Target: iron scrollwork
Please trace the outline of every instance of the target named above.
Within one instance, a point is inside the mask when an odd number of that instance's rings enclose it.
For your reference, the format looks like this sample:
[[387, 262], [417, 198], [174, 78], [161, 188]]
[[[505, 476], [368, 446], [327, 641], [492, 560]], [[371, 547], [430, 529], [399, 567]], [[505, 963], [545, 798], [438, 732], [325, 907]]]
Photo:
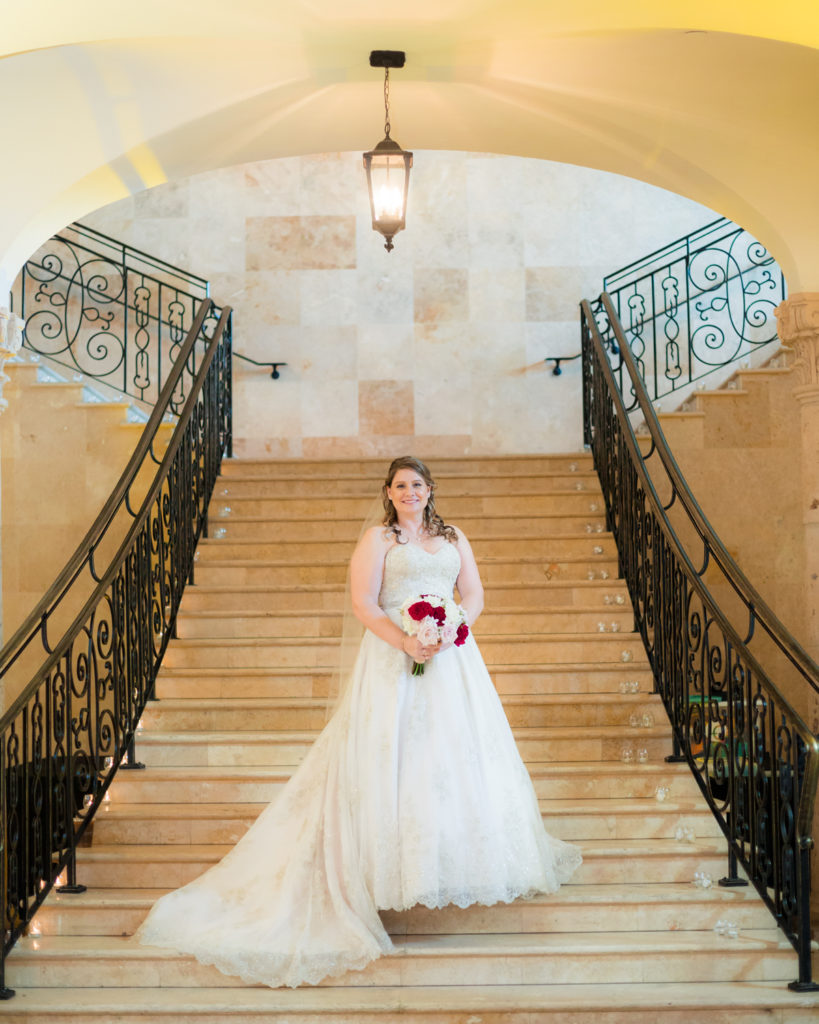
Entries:
[[633, 264], [605, 277], [604, 286], [611, 298], [642, 377], [654, 401], [776, 340], [777, 333], [774, 309], [785, 297], [784, 277], [765, 247], [741, 228], [723, 218]]
[[[740, 864], [798, 953], [800, 978], [790, 986], [802, 990], [817, 988], [811, 977], [810, 876], [813, 813], [819, 770], [819, 741], [774, 683], [753, 652], [755, 634], [764, 633], [807, 686], [819, 692], [819, 668], [793, 639], [740, 571], [702, 514], [665, 445], [641, 377], [637, 358], [627, 348], [612, 300], [604, 293], [598, 303], [581, 305], [583, 361], [584, 440], [591, 449], [605, 499], [607, 520], [616, 540], [621, 573], [626, 581], [656, 686], [671, 721], [676, 758], [686, 760], [729, 844], [729, 871], [722, 884], [741, 884], [736, 865]], [[743, 607], [743, 622], [724, 612], [702, 579], [708, 569], [722, 574]], [[638, 444], [627, 413], [631, 404], [638, 404], [645, 417], [652, 444], [645, 454]], [[667, 512], [674, 505], [694, 540], [683, 544]]]
[[[75, 374], [106, 385], [121, 393], [153, 405], [170, 373], [201, 301], [207, 297], [208, 282], [115, 241], [83, 225], [73, 224], [49, 240], [26, 263], [12, 289], [12, 307], [25, 319], [24, 347], [59, 364]], [[181, 375], [172, 411], [177, 412], [183, 405], [192, 380], [191, 372]]]

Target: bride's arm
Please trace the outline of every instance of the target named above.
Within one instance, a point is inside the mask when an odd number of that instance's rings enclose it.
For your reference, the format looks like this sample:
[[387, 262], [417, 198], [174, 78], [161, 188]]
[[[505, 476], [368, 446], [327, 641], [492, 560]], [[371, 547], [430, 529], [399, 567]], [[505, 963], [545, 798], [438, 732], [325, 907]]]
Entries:
[[458, 537], [457, 547], [461, 558], [461, 568], [457, 581], [457, 586], [461, 601], [461, 605], [466, 612], [468, 624], [471, 628], [484, 609], [484, 592], [475, 558], [468, 540], [461, 530], [455, 526]]
[[415, 637], [409, 636], [387, 616], [377, 603], [382, 583], [385, 557], [390, 545], [384, 540], [382, 527], [372, 527], [363, 535], [353, 554], [350, 567], [351, 602], [354, 614], [366, 628], [394, 647], [403, 651], [417, 660], [428, 657], [435, 649], [423, 647]]

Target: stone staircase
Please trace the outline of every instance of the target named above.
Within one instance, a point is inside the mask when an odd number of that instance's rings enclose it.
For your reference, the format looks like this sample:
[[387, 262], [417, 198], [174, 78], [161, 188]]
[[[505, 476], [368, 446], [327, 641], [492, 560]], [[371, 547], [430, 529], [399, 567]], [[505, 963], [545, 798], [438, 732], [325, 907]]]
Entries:
[[[588, 456], [438, 460], [439, 508], [470, 535], [486, 584], [488, 608], [475, 631], [535, 785], [548, 831], [582, 846], [585, 864], [558, 894], [508, 905], [385, 913], [396, 954], [319, 987], [285, 991], [247, 985], [182, 955], [135, 945], [130, 937], [158, 895], [197, 876], [225, 854], [289, 777], [324, 723], [324, 700], [337, 657], [346, 565], [361, 522], [381, 484], [384, 462], [226, 462], [212, 502], [210, 538], [199, 546], [195, 586], [188, 588], [158, 684], [158, 699], [145, 711], [136, 748], [148, 770], [118, 774], [78, 860], [78, 877], [89, 889], [82, 896], [51, 895], [31, 929], [9, 956], [7, 978], [16, 998], [0, 1005], [0, 1018], [28, 1024], [284, 1022], [303, 1023], [414, 1020], [432, 1024], [586, 1024], [590, 1021], [688, 1022], [814, 1021], [819, 998], [789, 992], [785, 984], [796, 976], [796, 956], [753, 890], [694, 886], [695, 872], [719, 879], [726, 871], [726, 846], [685, 765], [665, 764], [671, 734], [636, 633], [611, 536], [605, 532], [602, 497]], [[739, 933], [734, 939], [714, 931], [718, 921], [730, 921]]]

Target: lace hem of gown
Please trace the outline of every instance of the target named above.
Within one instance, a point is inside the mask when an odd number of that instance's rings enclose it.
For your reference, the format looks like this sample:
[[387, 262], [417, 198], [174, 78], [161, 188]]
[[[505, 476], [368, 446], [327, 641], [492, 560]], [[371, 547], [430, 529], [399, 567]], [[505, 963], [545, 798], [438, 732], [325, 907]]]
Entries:
[[489, 907], [500, 903], [509, 904], [519, 899], [525, 900], [557, 892], [561, 886], [569, 881], [582, 863], [582, 856], [576, 847], [566, 844], [567, 848], [553, 863], [558, 882], [552, 887], [545, 888], [542, 884], [525, 887], [511, 887], [501, 890], [491, 886], [484, 889], [454, 890], [436, 895], [421, 895], [411, 901], [387, 907], [379, 907], [379, 910], [390, 910], [404, 912], [418, 906], [436, 910], [452, 906], [464, 909], [474, 905]]
[[371, 962], [394, 951], [394, 946], [387, 935], [387, 943], [375, 946], [371, 951], [354, 954], [347, 949], [324, 954], [311, 952], [296, 954], [289, 952], [278, 954], [269, 952], [233, 951], [233, 953], [221, 954], [210, 948], [192, 948], [192, 943], [186, 941], [185, 948], [179, 948], [149, 934], [146, 938], [139, 930], [134, 937], [141, 943], [167, 949], [184, 956], [193, 956], [201, 965], [214, 967], [225, 975], [236, 977], [249, 984], [262, 984], [272, 988], [281, 987], [295, 988], [304, 985], [316, 985], [327, 978], [337, 978], [351, 971], [364, 970]]
[[[212, 966], [229, 976], [237, 976], [250, 985], [260, 983], [273, 987], [284, 986], [293, 988], [303, 985], [315, 985], [328, 978], [337, 978], [351, 971], [362, 971], [373, 961], [396, 950], [386, 931], [368, 950], [356, 954], [348, 950], [335, 950], [330, 953], [302, 952], [290, 951], [286, 953], [256, 952], [234, 949], [229, 954], [221, 954], [206, 946], [195, 946], [189, 939], [183, 949], [171, 945], [161, 933], [157, 933], [146, 922], [135, 935], [136, 941], [172, 950], [180, 954], [192, 956], [203, 965]], [[454, 892], [436, 897], [421, 897], [405, 905], [384, 907], [378, 909], [405, 912], [419, 905], [428, 909], [441, 910], [451, 905], [463, 909], [476, 905], [487, 907], [529, 899], [556, 891], [535, 887], [524, 890], [513, 888], [501, 893], [496, 890], [487, 891]], [[555, 864], [561, 884], [569, 879], [583, 861], [580, 852], [569, 846], [567, 855]]]

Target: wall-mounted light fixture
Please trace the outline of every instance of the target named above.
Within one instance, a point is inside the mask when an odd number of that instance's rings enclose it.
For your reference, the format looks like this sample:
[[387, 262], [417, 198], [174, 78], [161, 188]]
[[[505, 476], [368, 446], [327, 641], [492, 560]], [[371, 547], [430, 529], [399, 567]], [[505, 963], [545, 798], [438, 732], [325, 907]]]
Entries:
[[386, 238], [385, 249], [389, 252], [394, 248], [392, 241], [394, 235], [405, 227], [409, 177], [413, 154], [404, 150], [390, 137], [389, 98], [389, 73], [391, 68], [403, 68], [406, 54], [402, 51], [373, 51], [370, 55], [370, 66], [384, 68], [385, 138], [370, 151], [363, 154], [372, 216], [372, 227]]

